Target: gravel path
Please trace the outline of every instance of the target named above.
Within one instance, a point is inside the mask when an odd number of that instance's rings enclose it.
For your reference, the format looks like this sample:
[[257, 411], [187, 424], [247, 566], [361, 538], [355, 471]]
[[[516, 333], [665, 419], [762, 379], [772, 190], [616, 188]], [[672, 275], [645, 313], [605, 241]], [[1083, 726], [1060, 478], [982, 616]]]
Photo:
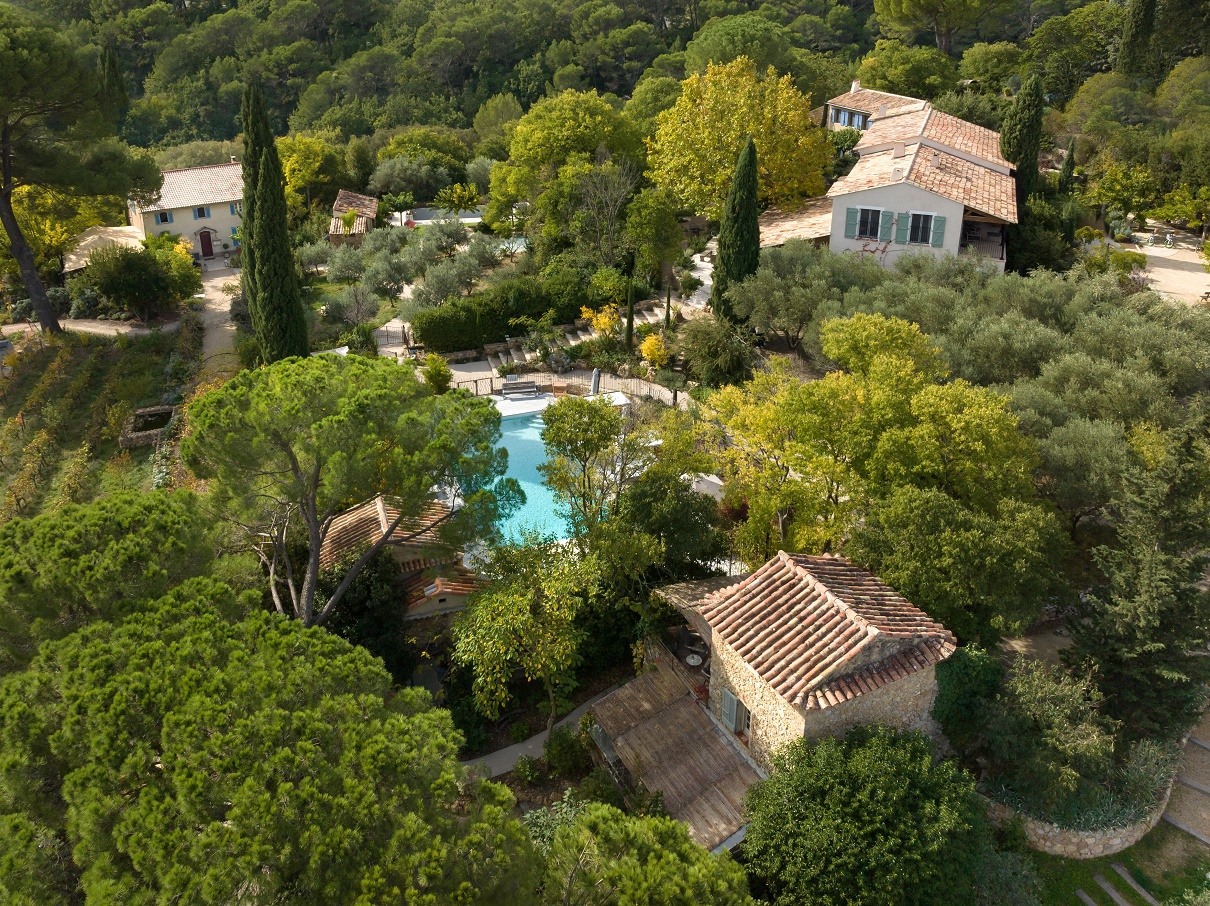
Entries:
[[225, 284], [239, 281], [239, 271], [231, 268], [216, 268], [203, 273], [203, 310], [202, 314], [204, 327], [203, 348], [203, 374], [210, 377], [234, 373], [239, 370], [239, 363], [234, 351], [235, 325], [230, 318], [230, 298], [221, 291]]

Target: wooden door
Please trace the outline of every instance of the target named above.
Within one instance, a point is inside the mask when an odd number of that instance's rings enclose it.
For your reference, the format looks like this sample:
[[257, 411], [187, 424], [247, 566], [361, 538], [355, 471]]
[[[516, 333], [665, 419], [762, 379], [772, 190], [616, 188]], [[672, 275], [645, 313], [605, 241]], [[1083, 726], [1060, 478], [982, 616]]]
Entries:
[[203, 258], [208, 258], [213, 257], [214, 252], [211, 234], [207, 231], [202, 231], [199, 236], [201, 247], [201, 253]]

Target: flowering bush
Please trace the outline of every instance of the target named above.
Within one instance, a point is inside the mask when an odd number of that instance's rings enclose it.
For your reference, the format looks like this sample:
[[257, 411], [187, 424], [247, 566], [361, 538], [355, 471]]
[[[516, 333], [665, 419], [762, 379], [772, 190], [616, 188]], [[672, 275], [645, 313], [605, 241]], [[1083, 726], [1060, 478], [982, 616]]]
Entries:
[[616, 328], [620, 322], [619, 307], [615, 304], [607, 304], [595, 310], [585, 306], [581, 308], [581, 317], [589, 320], [594, 330], [604, 336], [611, 334]]
[[668, 346], [662, 335], [656, 334], [651, 334], [643, 340], [639, 348], [640, 353], [645, 360], [656, 369], [661, 368], [667, 364], [670, 356]]

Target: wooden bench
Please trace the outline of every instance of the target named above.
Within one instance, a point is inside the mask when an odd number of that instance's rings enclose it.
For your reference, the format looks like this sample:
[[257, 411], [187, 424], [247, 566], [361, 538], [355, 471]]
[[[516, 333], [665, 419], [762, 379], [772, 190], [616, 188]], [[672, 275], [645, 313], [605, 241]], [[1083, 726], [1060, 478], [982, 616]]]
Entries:
[[510, 396], [526, 395], [531, 396], [538, 394], [538, 388], [536, 383], [531, 381], [515, 381], [504, 383], [501, 389], [501, 395], [506, 398]]

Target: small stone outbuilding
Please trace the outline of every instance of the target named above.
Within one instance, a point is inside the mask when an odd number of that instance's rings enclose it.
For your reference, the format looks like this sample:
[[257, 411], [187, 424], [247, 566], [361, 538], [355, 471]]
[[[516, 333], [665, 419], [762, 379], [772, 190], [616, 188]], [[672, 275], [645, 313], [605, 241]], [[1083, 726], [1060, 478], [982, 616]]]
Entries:
[[681, 583], [661, 590], [662, 596], [686, 617], [688, 634], [700, 638], [706, 650], [703, 667], [709, 687], [705, 704], [717, 720], [739, 740], [757, 763], [767, 768], [775, 751], [794, 739], [840, 736], [855, 725], [877, 723], [936, 734], [930, 711], [936, 694], [935, 665], [955, 651], [954, 635], [865, 569], [839, 557], [781, 553], [751, 574], [731, 579]]
[[340, 190], [333, 205], [329, 231], [329, 243], [334, 247], [345, 245], [360, 247], [366, 234], [375, 227], [379, 203], [377, 198], [344, 190]]

